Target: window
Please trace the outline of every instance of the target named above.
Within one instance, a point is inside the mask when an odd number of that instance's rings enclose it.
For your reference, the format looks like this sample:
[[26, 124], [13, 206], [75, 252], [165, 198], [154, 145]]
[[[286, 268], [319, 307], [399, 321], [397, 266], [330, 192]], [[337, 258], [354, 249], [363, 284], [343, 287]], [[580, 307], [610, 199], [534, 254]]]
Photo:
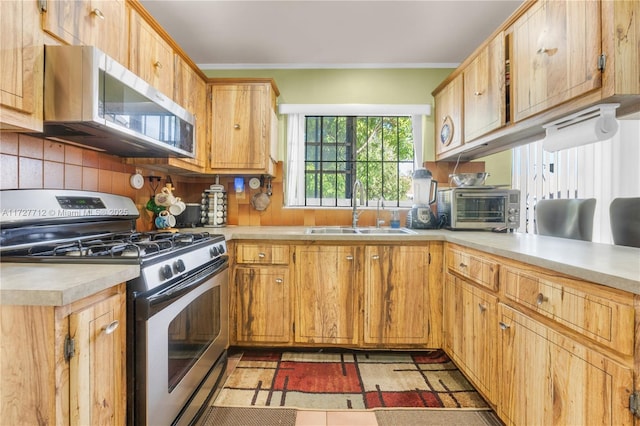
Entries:
[[411, 116], [305, 116], [304, 206], [351, 206], [352, 191], [356, 178], [363, 183], [368, 205], [371, 200], [377, 200], [382, 196], [387, 206], [397, 206], [410, 204], [411, 177], [414, 165], [414, 149]]
[[618, 197], [637, 197], [640, 192], [640, 171], [638, 167], [640, 156], [640, 120], [619, 120], [619, 130], [612, 139], [567, 149], [552, 153], [544, 151], [542, 140], [518, 147], [513, 149], [512, 188], [521, 190], [521, 219], [520, 232], [535, 234], [535, 206], [538, 200], [544, 199], [597, 198], [592, 242], [612, 243], [609, 214], [609, 207], [612, 200]]

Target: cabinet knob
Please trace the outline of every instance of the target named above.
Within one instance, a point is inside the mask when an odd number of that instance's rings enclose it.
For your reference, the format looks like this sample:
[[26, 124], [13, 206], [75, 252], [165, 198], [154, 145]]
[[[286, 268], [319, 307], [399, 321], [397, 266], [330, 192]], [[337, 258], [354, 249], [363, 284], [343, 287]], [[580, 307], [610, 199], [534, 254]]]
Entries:
[[378, 255], [372, 255], [371, 259], [372, 258], [373, 260], [377, 260], [381, 257]]
[[153, 65], [155, 68], [162, 69], [163, 67], [162, 63], [160, 61], [156, 61]]
[[544, 47], [540, 47], [542, 48], [538, 49], [537, 53], [539, 54], [551, 52], [549, 51], [552, 50]]
[[484, 305], [480, 303], [479, 302], [478, 307], [480, 312], [483, 312], [487, 310], [487, 307]]
[[507, 324], [501, 321], [500, 323], [499, 321], [499, 325], [502, 331], [506, 330], [510, 328], [510, 325]]
[[118, 320], [114, 320], [103, 328], [103, 332], [108, 335], [113, 333], [119, 326], [119, 322]]
[[283, 283], [283, 279], [281, 278], [277, 278], [276, 277], [275, 282], [279, 284]]
[[467, 266], [467, 265], [461, 262], [459, 265], [459, 267], [464, 268], [468, 267]]
[[104, 14], [102, 13], [100, 9], [96, 8], [95, 8], [91, 11], [91, 15], [92, 15], [100, 19], [104, 20], [105, 18]]
[[258, 257], [261, 259], [265, 258], [266, 254], [265, 256], [265, 253], [261, 252], [259, 254], [258, 252]]
[[474, 96], [481, 96], [482, 94], [482, 92], [480, 91], [475, 91], [474, 94]]
[[234, 129], [240, 129], [240, 125], [238, 124], [234, 124]]
[[536, 304], [539, 306], [546, 301], [548, 301], [548, 298], [546, 297], [541, 293], [539, 293], [536, 298]]
[[352, 259], [353, 261], [353, 257], [352, 255], [348, 255], [347, 254], [346, 259], [351, 261]]

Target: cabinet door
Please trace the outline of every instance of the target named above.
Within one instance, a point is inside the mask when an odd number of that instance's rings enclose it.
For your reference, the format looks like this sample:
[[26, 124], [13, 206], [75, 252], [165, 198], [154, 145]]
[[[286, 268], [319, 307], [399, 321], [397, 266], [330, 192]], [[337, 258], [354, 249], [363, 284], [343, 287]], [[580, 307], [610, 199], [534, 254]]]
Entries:
[[431, 331], [429, 285], [429, 249], [424, 247], [398, 246], [366, 246], [364, 258], [365, 277], [364, 306], [364, 343], [383, 344], [411, 344], [426, 345]]
[[44, 49], [41, 32], [39, 28], [39, 13], [36, 2], [18, 1], [0, 1], [0, 25], [2, 29], [2, 45], [0, 52], [0, 130], [25, 130], [42, 131], [42, 111], [43, 67]]
[[501, 375], [500, 380], [502, 391], [498, 411], [501, 418], [507, 425], [542, 424], [579, 424], [632, 425], [634, 421], [629, 408], [629, 395], [633, 389], [633, 372], [589, 348], [556, 332], [516, 311], [500, 304]]
[[497, 387], [495, 380], [497, 357], [498, 353], [496, 343], [497, 297], [463, 282], [461, 283], [461, 292], [462, 304], [464, 312], [461, 319], [463, 331], [462, 340], [462, 361], [467, 367], [467, 373], [478, 388], [489, 401], [495, 403]]
[[462, 111], [463, 103], [463, 78], [460, 74], [435, 96], [435, 125], [436, 155], [449, 151], [455, 148], [460, 147], [463, 143]]
[[207, 90], [206, 83], [190, 66], [187, 62], [176, 54], [175, 67], [175, 84], [173, 96], [176, 103], [180, 105], [194, 115], [195, 119], [196, 153], [195, 158], [183, 158], [178, 160], [193, 164], [200, 167], [204, 167], [208, 161], [207, 138], [207, 104], [206, 100]]
[[43, 30], [71, 45], [88, 45], [95, 46], [117, 61], [126, 66], [128, 62], [126, 37], [122, 37], [123, 31], [126, 27], [125, 10], [125, 2], [121, 0], [81, 0], [77, 1], [47, 1], [47, 9], [43, 16]]
[[541, 0], [516, 21], [513, 27], [513, 49], [514, 57], [511, 63], [514, 94], [514, 120], [518, 121], [564, 102], [601, 87], [602, 77], [598, 67], [598, 60], [601, 48], [600, 1], [569, 1]]
[[268, 136], [271, 130], [268, 124], [270, 91], [268, 85], [240, 84], [236, 85], [213, 85], [212, 90], [212, 109], [213, 113], [212, 122], [211, 169], [232, 170], [265, 169], [268, 158]]
[[116, 294], [69, 316], [69, 334], [75, 341], [75, 354], [70, 360], [69, 370], [70, 396], [70, 424], [86, 425], [93, 424], [124, 424], [126, 420], [125, 346], [125, 294]]
[[342, 246], [319, 246], [315, 247], [297, 247], [295, 254], [296, 292], [296, 313], [295, 336], [296, 342], [305, 343], [356, 344], [358, 340], [359, 320], [359, 305], [360, 285], [357, 276], [357, 260], [359, 251], [356, 247]]
[[130, 28], [129, 68], [135, 73], [166, 96], [173, 97], [174, 91], [174, 52], [170, 45], [156, 32], [152, 26], [137, 13], [131, 9]]
[[451, 358], [459, 364], [462, 358], [462, 345], [464, 317], [462, 291], [457, 279], [454, 275], [447, 273], [445, 280], [443, 295], [443, 347]]
[[289, 342], [292, 327], [290, 318], [291, 308], [289, 289], [288, 268], [280, 267], [264, 267], [260, 268], [238, 267], [235, 271], [235, 286], [237, 306], [236, 333], [238, 342], [260, 342], [283, 343]]
[[504, 125], [505, 121], [505, 59], [504, 36], [501, 32], [484, 48], [464, 71], [464, 139], [465, 143], [470, 141]]

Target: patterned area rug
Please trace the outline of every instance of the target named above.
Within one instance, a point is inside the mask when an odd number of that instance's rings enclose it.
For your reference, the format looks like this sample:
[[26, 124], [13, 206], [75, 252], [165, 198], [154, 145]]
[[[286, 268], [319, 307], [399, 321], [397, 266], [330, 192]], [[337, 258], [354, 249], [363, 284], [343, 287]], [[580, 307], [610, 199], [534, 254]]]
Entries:
[[213, 406], [226, 407], [278, 407], [327, 410], [397, 408], [463, 408], [488, 409], [487, 404], [464, 377], [442, 350], [420, 352], [344, 352], [338, 353], [316, 352], [245, 352], [215, 401]]

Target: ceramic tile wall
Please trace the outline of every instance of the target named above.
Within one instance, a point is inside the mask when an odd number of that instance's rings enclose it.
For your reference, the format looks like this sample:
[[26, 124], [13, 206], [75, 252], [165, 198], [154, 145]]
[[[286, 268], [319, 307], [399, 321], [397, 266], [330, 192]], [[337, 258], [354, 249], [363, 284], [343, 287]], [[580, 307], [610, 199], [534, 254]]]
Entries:
[[[74, 146], [18, 133], [0, 132], [0, 189], [53, 188], [92, 190], [122, 195], [132, 198], [140, 210], [140, 218], [136, 224], [139, 231], [153, 229], [153, 217], [144, 207], [153, 192], [148, 183], [140, 190], [133, 189], [129, 184], [129, 176], [140, 168], [125, 164], [121, 158]], [[249, 176], [245, 176], [245, 192], [236, 195], [233, 184], [234, 176], [220, 178], [220, 183], [227, 187], [228, 203], [228, 225], [257, 226], [302, 226], [349, 225], [351, 221], [351, 209], [283, 208], [283, 162], [278, 162], [272, 184], [273, 194], [268, 208], [260, 213], [251, 206], [250, 200], [259, 190], [251, 190], [248, 185]], [[199, 203], [202, 191], [215, 182], [215, 177], [195, 178], [172, 176], [175, 188], [174, 193], [186, 202]], [[448, 175], [455, 169], [455, 163], [444, 163], [426, 162], [425, 167], [431, 171], [441, 187], [448, 187]], [[460, 163], [456, 170], [460, 172], [475, 172], [484, 171], [484, 162]], [[376, 217], [376, 210], [364, 210], [358, 222], [364, 226], [374, 226]], [[159, 188], [164, 184], [166, 173], [141, 169], [145, 177], [152, 174], [162, 177]], [[381, 217], [389, 224], [388, 212], [383, 211]], [[401, 224], [406, 220], [406, 211], [401, 211]]]

